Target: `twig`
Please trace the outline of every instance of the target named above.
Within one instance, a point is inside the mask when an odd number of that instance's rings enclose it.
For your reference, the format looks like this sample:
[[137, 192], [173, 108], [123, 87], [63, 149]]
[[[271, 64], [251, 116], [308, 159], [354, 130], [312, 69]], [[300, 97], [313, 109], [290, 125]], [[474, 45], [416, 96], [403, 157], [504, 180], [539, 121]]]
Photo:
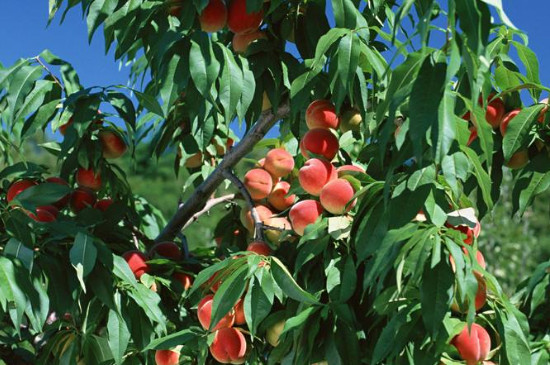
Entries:
[[54, 82], [58, 84], [63, 91], [65, 91], [65, 89], [64, 87], [59, 80], [50, 70], [42, 61], [40, 58], [40, 56], [37, 56], [33, 58], [47, 71], [49, 75], [51, 75], [54, 80]]
[[134, 240], [138, 239], [147, 245], [149, 245], [154, 244], [154, 240], [148, 237], [142, 232], [133, 224], [128, 220], [126, 218], [124, 221], [126, 227], [129, 228], [132, 233]]
[[243, 197], [247, 204], [251, 212], [251, 216], [253, 220], [254, 224], [254, 241], [264, 241], [263, 230], [263, 222], [261, 221], [253, 200], [250, 194], [243, 183], [232, 171], [228, 170], [223, 170], [223, 176], [234, 184], [237, 188]]
[[217, 198], [213, 198], [208, 200], [203, 209], [196, 213], [187, 221], [182, 228], [182, 230], [183, 230], [199, 219], [200, 216], [206, 213], [215, 206], [222, 203], [232, 200], [235, 198], [235, 194], [229, 194]]
[[289, 102], [287, 101], [279, 106], [278, 110], [274, 114], [271, 110], [263, 112], [260, 118], [238, 144], [228, 152], [218, 166], [206, 180], [201, 183], [189, 198], [177, 211], [160, 234], [155, 240], [157, 242], [171, 239], [176, 236], [181, 229], [196, 212], [202, 209], [211, 195], [224, 180], [223, 171], [230, 169], [243, 157], [250, 152], [256, 143], [262, 139], [265, 135], [277, 121], [289, 115], [290, 109]]

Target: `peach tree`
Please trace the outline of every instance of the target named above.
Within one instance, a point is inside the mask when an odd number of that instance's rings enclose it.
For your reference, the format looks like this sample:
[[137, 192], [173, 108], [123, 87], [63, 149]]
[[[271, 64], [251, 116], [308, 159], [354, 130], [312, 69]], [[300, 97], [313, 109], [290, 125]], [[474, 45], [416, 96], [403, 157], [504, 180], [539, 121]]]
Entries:
[[[0, 68], [0, 147], [2, 152], [0, 211], [0, 358], [7, 364], [417, 364], [547, 364], [549, 360], [550, 265], [543, 262], [512, 298], [506, 296], [491, 272], [499, 263], [485, 261], [477, 239], [484, 232], [479, 221], [490, 214], [500, 195], [504, 170], [512, 170], [514, 213], [522, 214], [538, 195], [550, 187], [548, 104], [539, 77], [537, 56], [527, 47], [527, 37], [510, 22], [499, 0], [307, 1], [255, 0], [49, 0], [49, 21], [81, 8], [90, 40], [101, 27], [106, 50], [113, 50], [116, 61], [129, 65], [128, 85], [82, 85], [73, 65], [48, 51]], [[188, 174], [177, 210], [173, 217], [164, 217], [153, 203], [134, 194], [118, 161], [124, 155], [135, 161], [170, 156], [174, 162], [174, 175]], [[54, 169], [27, 158], [26, 141], [38, 134], [49, 138], [38, 146], [58, 161]], [[189, 243], [185, 229], [201, 223], [200, 216], [215, 210], [223, 213], [215, 227], [205, 227], [203, 241]]]

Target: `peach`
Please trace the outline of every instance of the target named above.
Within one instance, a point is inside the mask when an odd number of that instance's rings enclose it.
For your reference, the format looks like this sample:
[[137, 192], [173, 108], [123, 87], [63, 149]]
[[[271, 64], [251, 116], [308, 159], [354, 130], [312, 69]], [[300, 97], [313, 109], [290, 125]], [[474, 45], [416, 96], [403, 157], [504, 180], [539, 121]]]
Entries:
[[[487, 287], [486, 282], [482, 275], [477, 271], [473, 271], [474, 275], [478, 283], [477, 291], [475, 297], [475, 310], [478, 311], [486, 304], [487, 296]], [[460, 305], [455, 297], [451, 306], [452, 310], [459, 313], [465, 313], [468, 309], [468, 300], [465, 301], [464, 306]]]
[[326, 129], [316, 128], [308, 131], [304, 136], [300, 143], [300, 151], [305, 158], [313, 157], [313, 154], [321, 156], [330, 161], [336, 156], [339, 148], [339, 143], [337, 138], [333, 133]]
[[203, 10], [199, 17], [200, 26], [203, 31], [211, 33], [216, 32], [224, 28], [226, 24], [227, 18], [227, 9], [224, 2], [221, 0], [210, 0], [207, 5]]
[[516, 109], [506, 114], [503, 118], [501, 123], [500, 124], [500, 132], [503, 137], [504, 137], [505, 133], [506, 133], [507, 127], [509, 123], [514, 117], [518, 115], [521, 110], [522, 109]]
[[105, 198], [100, 200], [95, 203], [94, 208], [99, 210], [103, 212], [106, 212], [109, 207], [113, 204], [113, 200], [109, 198]]
[[321, 205], [318, 201], [312, 200], [304, 200], [297, 203], [291, 208], [289, 212], [289, 216], [292, 226], [294, 230], [298, 235], [303, 236], [305, 229], [309, 224], [313, 224], [322, 213], [323, 209]]
[[[198, 318], [200, 323], [205, 330], [209, 330], [211, 323], [211, 318], [213, 299], [213, 295], [210, 294], [201, 299], [198, 305], [197, 312]], [[235, 311], [231, 310], [216, 324], [212, 330], [215, 331], [224, 328], [233, 326], [235, 318], [234, 312]]]
[[[265, 220], [264, 223], [269, 226], [277, 228], [284, 230], [291, 230], [292, 228], [291, 224], [286, 218], [282, 217], [272, 217]], [[275, 244], [279, 244], [280, 238], [282, 231], [277, 230], [273, 229], [266, 229], [264, 233], [269, 242]]]
[[464, 243], [471, 245], [473, 242], [474, 236], [476, 239], [479, 235], [481, 230], [481, 226], [479, 222], [476, 222], [476, 225], [472, 228], [466, 225], [453, 226], [449, 224], [446, 224], [446, 226], [454, 230], [458, 230], [464, 234], [466, 234], [466, 238], [464, 239]]
[[180, 283], [184, 289], [184, 290], [188, 290], [192, 286], [193, 280], [191, 276], [185, 273], [176, 272], [171, 276]]
[[469, 138], [466, 145], [469, 146], [477, 139], [478, 135], [477, 128], [476, 128], [473, 126], [469, 128], [470, 134]]
[[39, 185], [38, 184], [38, 183], [32, 180], [24, 179], [12, 183], [8, 189], [6, 198], [8, 203], [12, 201], [15, 197], [25, 190], [33, 186]]
[[187, 168], [197, 168], [201, 166], [203, 161], [203, 156], [202, 152], [198, 152], [186, 159], [184, 166]]
[[280, 337], [283, 331], [284, 327], [286, 323], [286, 320], [280, 320], [267, 329], [266, 334], [266, 339], [269, 344], [274, 347], [278, 346], [280, 342]]
[[362, 116], [357, 110], [353, 109], [347, 111], [343, 113], [339, 119], [340, 121], [340, 131], [344, 133], [348, 131], [360, 131], [362, 120]]
[[237, 302], [234, 307], [235, 317], [235, 325], [242, 325], [246, 324], [246, 322], [244, 310], [244, 301], [241, 297]]
[[183, 0], [168, 0], [167, 5], [168, 3], [168, 12], [169, 14], [178, 18], [180, 17], [182, 8], [182, 4]]
[[337, 178], [337, 173], [335, 168], [330, 162], [313, 158], [306, 161], [303, 167], [299, 171], [298, 175], [300, 186], [308, 193], [315, 196], [318, 196], [325, 185], [329, 182]]
[[77, 170], [76, 177], [76, 181], [79, 186], [82, 187], [88, 188], [92, 190], [96, 191], [100, 189], [102, 184], [100, 171], [96, 172], [91, 168], [89, 169], [85, 169], [81, 167]]
[[156, 254], [164, 258], [168, 258], [170, 259], [177, 260], [181, 259], [181, 251], [179, 247], [175, 242], [168, 241], [166, 242], [160, 242], [156, 244], [151, 248], [149, 252], [149, 256], [152, 257]]
[[[480, 266], [484, 269], [486, 268], [486, 262], [484, 257], [482, 253], [478, 250], [476, 253], [476, 260]], [[456, 268], [454, 259], [451, 254], [450, 257], [450, 262], [453, 272], [456, 272]], [[468, 255], [468, 252], [466, 248], [464, 246], [462, 249], [465, 255]]]
[[246, 250], [260, 255], [269, 256], [271, 253], [271, 248], [265, 242], [259, 241], [253, 241], [248, 245]]
[[326, 184], [321, 191], [320, 196], [320, 202], [324, 209], [333, 214], [343, 214], [348, 212], [355, 205], [355, 201], [348, 205], [355, 193], [355, 192], [350, 182], [344, 179], [336, 179]]
[[256, 12], [248, 13], [246, 9], [246, 0], [231, 0], [228, 7], [228, 12], [227, 23], [228, 27], [232, 32], [237, 34], [242, 33], [248, 33], [253, 31], [259, 28], [263, 20], [263, 10]]
[[549, 99], [547, 98], [543, 98], [545, 99], [540, 100], [539, 104], [545, 104], [545, 105], [541, 111], [539, 116], [537, 120], [539, 123], [543, 123], [545, 118], [545, 115], [548, 110], [549, 106], [548, 107], [549, 101]]
[[291, 207], [297, 197], [294, 194], [288, 195], [290, 188], [290, 184], [285, 181], [279, 181], [274, 187], [270, 194], [267, 198], [269, 204], [279, 211], [283, 211]]
[[246, 359], [247, 345], [245, 337], [238, 329], [232, 328], [223, 328], [215, 332], [213, 343], [210, 346], [210, 352], [213, 358], [220, 363], [225, 364], [243, 364]]
[[527, 150], [519, 150], [512, 155], [510, 159], [506, 164], [506, 166], [512, 169], [519, 169], [525, 167], [529, 161], [529, 157], [528, 152]]
[[91, 189], [85, 188], [78, 188], [73, 191], [70, 197], [70, 202], [69, 202], [71, 210], [75, 213], [79, 212], [87, 207], [91, 207], [95, 205], [96, 199], [95, 193]]
[[292, 156], [289, 152], [282, 148], [277, 148], [269, 151], [266, 155], [263, 168], [271, 174], [274, 178], [284, 177], [291, 173], [294, 167], [294, 160]]
[[101, 130], [98, 135], [99, 140], [101, 144], [102, 148], [103, 157], [107, 159], [113, 159], [121, 157], [127, 150], [127, 146], [125, 142], [121, 136], [117, 133], [110, 130]]
[[[490, 101], [487, 107], [485, 118], [490, 125], [495, 129], [498, 128], [504, 116], [505, 112], [505, 107], [504, 103], [501, 98], [497, 98], [491, 101]], [[494, 96], [494, 94], [490, 94], [488, 100], [491, 100]]]
[[178, 365], [179, 361], [180, 353], [175, 351], [169, 350], [156, 350], [155, 355], [155, 359], [156, 365]]
[[488, 332], [481, 326], [473, 322], [470, 332], [466, 324], [461, 333], [454, 337], [451, 343], [458, 351], [462, 359], [465, 360], [467, 365], [474, 365], [486, 359], [491, 349], [491, 341]]
[[[70, 192], [56, 202], [51, 205], [53, 205], [57, 208], [59, 209], [63, 209], [68, 203], [70, 198]], [[53, 183], [65, 186], [67, 186], [68, 188], [69, 184], [65, 180], [59, 177], [50, 177], [45, 180], [48, 183]]]
[[46, 205], [48, 206], [44, 206], [38, 207], [36, 209], [36, 213], [29, 212], [28, 215], [29, 217], [38, 222], [41, 222], [46, 223], [55, 221], [57, 218], [58, 213], [58, 209], [55, 206], [51, 205]]
[[271, 176], [266, 170], [257, 168], [249, 171], [245, 174], [243, 182], [245, 186], [250, 194], [253, 200], [260, 200], [266, 198], [270, 193], [273, 187], [273, 181]]
[[339, 124], [339, 120], [334, 106], [330, 101], [326, 100], [314, 100], [308, 107], [306, 111], [306, 123], [309, 129], [314, 129], [318, 128], [327, 129], [331, 128], [333, 129], [337, 129]]
[[232, 42], [232, 46], [235, 52], [241, 54], [245, 54], [251, 44], [255, 41], [261, 39], [267, 39], [265, 32], [258, 30], [248, 33], [244, 33], [234, 34]]
[[[251, 232], [254, 231], [254, 221], [251, 214], [250, 210], [243, 208], [241, 211], [240, 218], [241, 222], [246, 229]], [[273, 216], [273, 212], [267, 207], [263, 205], [258, 205], [255, 207], [258, 214], [260, 221], [264, 222], [267, 219]]]
[[336, 171], [338, 174], [338, 176], [341, 176], [344, 171], [353, 171], [365, 173], [367, 172], [362, 168], [358, 166], [352, 165], [344, 165], [337, 168]]
[[146, 261], [148, 260], [147, 256], [142, 252], [135, 250], [125, 252], [122, 256], [128, 264], [135, 277], [139, 280], [142, 275], [149, 272], [150, 268]]

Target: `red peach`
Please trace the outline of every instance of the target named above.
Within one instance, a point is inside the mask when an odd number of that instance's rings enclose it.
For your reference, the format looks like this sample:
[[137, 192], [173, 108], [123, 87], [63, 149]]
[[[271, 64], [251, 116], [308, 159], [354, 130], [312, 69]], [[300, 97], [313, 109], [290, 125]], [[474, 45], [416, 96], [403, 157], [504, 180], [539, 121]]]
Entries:
[[[482, 275], [477, 271], [472, 271], [478, 283], [478, 288], [475, 297], [475, 310], [478, 311], [486, 304], [487, 296], [487, 287], [486, 282]], [[468, 308], [468, 300], [464, 303], [464, 307], [461, 307], [455, 298], [451, 306], [451, 309], [456, 312], [461, 313], [466, 312]]]
[[470, 228], [469, 226], [465, 225], [453, 226], [449, 224], [446, 224], [447, 227], [461, 232], [467, 236], [464, 240], [464, 243], [471, 245], [473, 242], [474, 236], [476, 239], [479, 235], [481, 230], [481, 226], [479, 222], [476, 222], [476, 224], [474, 228]]
[[[197, 313], [199, 321], [204, 329], [207, 331], [210, 327], [213, 299], [213, 295], [210, 294], [204, 297], [198, 304]], [[233, 310], [231, 310], [216, 324], [212, 330], [215, 331], [221, 329], [221, 328], [232, 327], [234, 323], [235, 317]]]
[[[291, 230], [292, 228], [290, 222], [286, 218], [282, 217], [272, 217], [265, 220], [264, 223], [269, 226], [272, 227], [284, 230]], [[269, 242], [275, 244], [279, 244], [280, 238], [282, 231], [274, 229], [266, 229], [264, 233]]]
[[[251, 232], [254, 231], [254, 221], [251, 214], [250, 210], [243, 208], [241, 211], [240, 218], [241, 222], [246, 229]], [[267, 207], [263, 205], [258, 205], [255, 207], [258, 214], [260, 221], [264, 222], [264, 221], [273, 216], [273, 212]]]
[[[500, 124], [505, 113], [505, 107], [504, 103], [501, 98], [497, 98], [491, 101], [490, 101], [487, 107], [485, 118], [490, 125], [495, 129], [499, 127]], [[494, 94], [491, 94], [488, 99], [489, 100], [493, 99]]]
[[306, 123], [309, 129], [313, 129], [318, 128], [327, 129], [331, 128], [333, 129], [337, 129], [339, 124], [339, 120], [334, 106], [330, 101], [326, 100], [314, 100], [308, 107], [306, 111]]
[[529, 157], [528, 152], [527, 150], [519, 150], [512, 155], [510, 159], [506, 164], [506, 166], [512, 169], [519, 169], [525, 167], [529, 161]]
[[312, 129], [307, 132], [300, 143], [300, 151], [305, 158], [314, 157], [310, 154], [320, 155], [330, 161], [338, 154], [339, 144], [337, 137], [333, 133], [326, 129], [316, 128], [318, 129]]
[[260, 255], [269, 256], [271, 253], [271, 249], [265, 242], [259, 241], [253, 241], [248, 245], [246, 250]]
[[120, 135], [110, 130], [101, 130], [98, 135], [99, 140], [101, 144], [102, 148], [103, 157], [107, 159], [113, 159], [121, 157], [127, 150], [127, 146], [125, 142]]
[[210, 0], [207, 6], [203, 10], [199, 17], [200, 24], [203, 31], [213, 33], [218, 31], [224, 28], [226, 24], [227, 18], [227, 10], [224, 2], [220, 0]]
[[313, 158], [305, 162], [304, 166], [300, 169], [298, 174], [300, 186], [308, 193], [317, 197], [321, 192], [322, 188], [329, 182], [337, 178], [337, 173], [335, 168], [330, 162]]
[[245, 54], [250, 44], [255, 41], [261, 39], [267, 39], [265, 32], [258, 30], [250, 33], [245, 33], [235, 34], [233, 37], [232, 44], [233, 50], [237, 53], [241, 54]]
[[113, 200], [109, 198], [105, 198], [100, 200], [95, 203], [94, 208], [95, 208], [103, 212], [106, 212], [109, 207], [113, 204]]
[[169, 350], [156, 350], [155, 355], [155, 359], [156, 365], [178, 365], [179, 361], [180, 353], [175, 351]]
[[237, 34], [242, 33], [248, 33], [253, 31], [259, 28], [263, 20], [263, 10], [256, 12], [248, 13], [246, 9], [246, 0], [231, 0], [228, 7], [228, 12], [227, 23], [228, 27], [232, 32]]
[[347, 171], [354, 171], [359, 172], [366, 173], [364, 169], [358, 166], [352, 165], [344, 165], [337, 168], [336, 171], [338, 173], [338, 177], [339, 176], [343, 175], [342, 172]]
[[277, 148], [269, 151], [266, 155], [264, 165], [264, 169], [270, 173], [274, 178], [284, 177], [291, 173], [294, 167], [294, 160], [292, 156], [289, 152], [282, 148]]
[[312, 200], [304, 200], [297, 203], [291, 208], [289, 212], [289, 216], [292, 226], [294, 230], [298, 235], [303, 236], [305, 229], [309, 224], [313, 224], [322, 213], [323, 209], [321, 205], [318, 201]]
[[156, 254], [162, 257], [177, 260], [181, 259], [181, 251], [179, 247], [175, 242], [168, 241], [166, 242], [160, 242], [156, 244], [151, 248], [149, 252], [149, 256], [152, 257]]
[[135, 250], [125, 252], [122, 256], [128, 264], [131, 270], [134, 274], [137, 280], [139, 280], [141, 276], [145, 273], [149, 272], [150, 268], [146, 261], [148, 260], [147, 256], [142, 252]]
[[247, 344], [244, 336], [238, 329], [232, 328], [224, 328], [219, 330], [215, 334], [214, 339], [209, 349], [212, 356], [215, 360], [223, 364], [242, 364], [246, 361]]
[[451, 343], [458, 351], [462, 359], [465, 360], [468, 365], [474, 365], [486, 359], [491, 349], [491, 342], [489, 334], [484, 328], [477, 324], [473, 323], [470, 331], [468, 330], [468, 326], [466, 325], [460, 334], [454, 337]]
[[291, 207], [294, 202], [296, 197], [294, 194], [288, 195], [290, 188], [290, 184], [285, 181], [279, 181], [274, 187], [267, 199], [270, 205], [279, 211], [283, 211]]
[[[68, 203], [70, 198], [70, 192], [56, 202], [51, 205], [53, 205], [57, 208], [59, 209], [63, 209]], [[69, 187], [68, 186], [70, 185], [65, 180], [59, 177], [48, 177], [50, 178], [46, 178], [46, 182], [49, 183], [53, 183], [61, 185]]]
[[235, 317], [235, 325], [244, 325], [246, 322], [244, 310], [244, 301], [241, 297], [237, 302], [234, 307]]
[[8, 189], [6, 198], [8, 203], [12, 201], [15, 197], [25, 190], [33, 186], [39, 185], [38, 184], [38, 183], [32, 180], [24, 179], [12, 183]]
[[355, 205], [355, 201], [348, 205], [355, 193], [355, 192], [350, 182], [344, 179], [336, 179], [326, 184], [321, 191], [320, 196], [320, 202], [324, 209], [333, 214], [343, 214], [349, 211]]
[[189, 275], [185, 273], [176, 272], [171, 276], [180, 283], [184, 289], [184, 290], [188, 290], [192, 285], [193, 281], [193, 278]]
[[253, 200], [260, 200], [266, 198], [270, 193], [273, 187], [273, 181], [271, 176], [266, 170], [260, 169], [252, 169], [245, 174], [243, 182], [251, 196]]
[[508, 113], [504, 116], [500, 125], [500, 132], [503, 137], [504, 137], [505, 133], [506, 133], [507, 127], [510, 121], [520, 113], [521, 109], [516, 109]]
[[76, 180], [77, 184], [81, 187], [85, 187], [90, 189], [96, 191], [100, 189], [102, 184], [100, 171], [96, 172], [91, 168], [89, 169], [85, 169], [81, 167], [77, 171], [76, 176]]
[[477, 128], [473, 126], [469, 128], [470, 134], [469, 138], [466, 145], [469, 146], [477, 139], [478, 135]]
[[28, 213], [28, 216], [34, 220], [38, 222], [42, 222], [46, 223], [48, 222], [52, 222], [56, 220], [58, 214], [58, 210], [55, 206], [51, 205], [46, 205], [48, 206], [44, 206], [38, 207], [36, 209], [36, 214], [31, 212]]
[[86, 188], [78, 188], [73, 191], [70, 197], [70, 205], [71, 209], [75, 214], [87, 207], [92, 207], [96, 201], [96, 197], [94, 192], [90, 189]]

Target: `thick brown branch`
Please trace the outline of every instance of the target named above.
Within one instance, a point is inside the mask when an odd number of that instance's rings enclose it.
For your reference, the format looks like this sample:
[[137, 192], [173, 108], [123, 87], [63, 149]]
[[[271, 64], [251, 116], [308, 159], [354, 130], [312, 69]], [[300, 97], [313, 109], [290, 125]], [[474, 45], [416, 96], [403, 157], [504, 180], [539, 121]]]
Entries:
[[199, 217], [206, 213], [215, 206], [222, 203], [232, 200], [235, 198], [235, 194], [229, 194], [216, 198], [212, 198], [208, 200], [203, 209], [194, 214], [184, 225], [182, 228], [182, 230], [186, 228], [193, 223], [199, 219]]
[[261, 140], [277, 121], [287, 116], [291, 110], [288, 101], [279, 106], [275, 114], [271, 110], [263, 112], [259, 119], [250, 130], [236, 146], [229, 151], [214, 171], [205, 181], [201, 183], [189, 198], [177, 211], [156, 239], [156, 242], [173, 239], [194, 214], [203, 208], [211, 195], [222, 182], [224, 180], [223, 171], [232, 169], [235, 164], [251, 151], [255, 144]]

